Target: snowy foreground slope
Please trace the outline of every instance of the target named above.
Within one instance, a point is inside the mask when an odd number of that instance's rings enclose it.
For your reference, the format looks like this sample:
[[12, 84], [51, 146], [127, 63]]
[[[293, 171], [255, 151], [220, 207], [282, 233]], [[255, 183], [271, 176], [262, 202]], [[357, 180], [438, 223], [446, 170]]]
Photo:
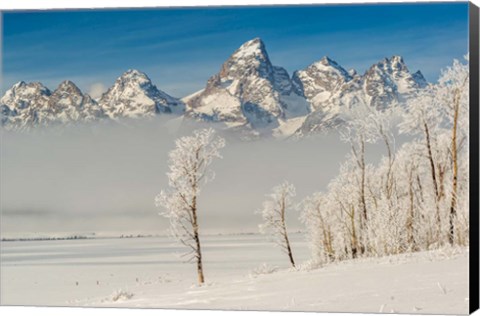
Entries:
[[353, 312], [467, 314], [468, 306], [468, 257], [464, 254], [455, 258], [435, 258], [437, 254], [424, 253], [409, 257], [401, 256], [396, 258], [373, 260], [358, 263], [350, 262], [339, 265], [335, 265], [312, 271], [299, 271], [283, 270], [271, 274], [239, 278], [232, 281], [227, 277], [204, 287], [189, 287], [172, 286], [167, 295], [159, 293], [166, 288], [161, 285], [150, 285], [131, 288], [131, 293], [140, 292], [131, 299], [114, 303], [110, 301], [101, 301], [99, 305], [139, 307], [156, 307], [208, 309], [269, 310]]
[[[193, 265], [180, 263], [178, 255], [182, 248], [163, 238], [104, 239], [63, 241], [2, 242], [2, 266], [1, 295], [2, 304], [14, 305], [100, 306], [199, 309], [275, 310], [356, 312], [466, 314], [468, 310], [468, 249], [451, 249], [374, 259], [350, 261], [310, 270], [305, 266], [298, 271], [290, 270], [283, 254], [260, 236], [248, 235], [244, 236], [205, 236], [204, 246], [206, 285], [201, 287], [194, 284], [196, 279]], [[310, 256], [302, 235], [296, 233], [291, 240], [298, 262], [306, 262]]]

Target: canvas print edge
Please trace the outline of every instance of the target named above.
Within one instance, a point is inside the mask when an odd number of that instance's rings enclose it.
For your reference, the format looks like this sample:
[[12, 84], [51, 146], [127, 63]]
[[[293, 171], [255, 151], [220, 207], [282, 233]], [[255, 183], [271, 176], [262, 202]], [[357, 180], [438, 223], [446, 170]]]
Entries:
[[479, 7], [472, 2], [469, 3], [469, 21], [470, 25], [469, 29], [469, 40], [471, 61], [470, 66], [470, 136], [471, 140], [470, 159], [470, 216], [471, 228], [470, 233], [471, 237], [470, 254], [470, 314], [479, 309], [479, 235], [480, 231], [479, 220], [479, 133], [479, 40]]
[[[478, 130], [478, 116], [478, 33], [474, 33], [475, 23], [478, 30], [478, 8], [474, 4], [470, 3], [470, 50], [471, 62], [470, 67], [471, 71], [470, 92], [471, 99], [470, 108], [470, 120], [471, 124], [470, 128], [471, 132], [471, 161], [478, 161]], [[476, 278], [478, 281], [478, 270], [471, 268], [478, 266], [478, 230], [474, 230], [479, 226], [473, 226], [470, 232], [472, 240], [470, 247], [473, 248], [470, 255], [470, 276], [472, 280]], [[473, 297], [470, 301], [470, 311], [472, 312], [478, 309], [478, 286], [478, 282], [471, 282], [470, 287], [470, 292]], [[478, 223], [478, 194], [471, 194], [470, 214], [472, 223]], [[471, 179], [478, 179], [478, 169], [473, 164], [470, 171]], [[478, 192], [478, 180], [471, 183], [470, 191], [476, 193]]]

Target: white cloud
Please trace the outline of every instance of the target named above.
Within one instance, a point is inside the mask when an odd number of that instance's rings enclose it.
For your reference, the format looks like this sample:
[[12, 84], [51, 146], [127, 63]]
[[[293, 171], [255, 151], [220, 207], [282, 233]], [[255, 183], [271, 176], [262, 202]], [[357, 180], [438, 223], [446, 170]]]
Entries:
[[88, 93], [92, 98], [96, 99], [98, 98], [107, 90], [106, 86], [102, 83], [95, 83], [90, 86]]

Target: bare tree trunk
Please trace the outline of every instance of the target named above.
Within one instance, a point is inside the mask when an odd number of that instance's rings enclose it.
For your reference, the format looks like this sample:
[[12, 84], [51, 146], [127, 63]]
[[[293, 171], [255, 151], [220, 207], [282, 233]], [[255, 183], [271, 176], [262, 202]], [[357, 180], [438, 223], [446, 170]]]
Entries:
[[430, 134], [428, 126], [426, 122], [424, 122], [424, 129], [426, 141], [428, 157], [431, 169], [431, 175], [434, 188], [435, 198], [436, 215], [437, 233], [437, 238], [441, 237], [440, 236], [441, 226], [441, 220], [439, 202], [439, 191], [436, 173], [436, 169], [432, 151]]
[[390, 200], [392, 194], [393, 182], [393, 177], [392, 170], [394, 162], [394, 157], [392, 153], [392, 150], [389, 139], [382, 127], [380, 129], [380, 133], [387, 149], [388, 159], [389, 162], [385, 185], [385, 188], [387, 199]]
[[[347, 208], [342, 202], [338, 195], [336, 199], [339, 204], [340, 207], [343, 212], [349, 218], [346, 218], [344, 222], [345, 226], [347, 229], [351, 239], [350, 240], [350, 246], [352, 257], [352, 258], [356, 258], [358, 255], [358, 241], [355, 223], [355, 207], [352, 205], [348, 205], [348, 210]], [[346, 246], [345, 247], [345, 251], [348, 253]], [[350, 223], [347, 222], [350, 221]]]
[[293, 256], [290, 244], [288, 237], [287, 233], [286, 235], [285, 233], [285, 240], [287, 248], [289, 259], [292, 266], [293, 267], [295, 267], [295, 263], [293, 257]]
[[366, 223], [368, 219], [368, 215], [366, 203], [365, 190], [366, 183], [365, 170], [365, 142], [363, 138], [363, 136], [361, 140], [360, 157], [357, 157], [358, 164], [361, 170], [361, 199], [362, 209], [363, 213], [362, 213], [365, 223]]
[[[193, 221], [192, 225], [196, 251], [197, 265], [197, 271], [199, 285], [204, 283], [204, 277], [202, 259], [201, 246], [199, 234], [199, 227], [197, 213], [197, 198], [198, 178], [197, 180], [198, 163], [194, 170], [193, 177], [191, 181], [192, 191], [194, 192], [192, 200], [192, 215]], [[199, 154], [201, 147], [196, 152], [196, 161], [199, 162]]]
[[412, 251], [416, 251], [417, 247], [415, 239], [414, 228], [414, 202], [413, 179], [413, 169], [412, 167], [409, 171], [409, 211], [406, 224], [407, 236], [407, 240], [408, 244]]
[[332, 235], [330, 227], [325, 222], [319, 208], [317, 208], [318, 215], [320, 220], [321, 227], [323, 235], [323, 244], [325, 251], [327, 255], [330, 260], [333, 260], [334, 256], [334, 254], [332, 242]]
[[454, 117], [452, 135], [452, 151], [453, 171], [452, 188], [450, 208], [449, 221], [449, 233], [448, 237], [450, 244], [454, 245], [453, 244], [455, 240], [455, 229], [456, 205], [457, 193], [458, 181], [458, 168], [457, 145], [457, 130], [459, 110], [460, 100], [460, 93], [459, 89], [456, 89], [454, 97]]
[[327, 241], [326, 246], [325, 244], [327, 250], [327, 254], [330, 260], [333, 260], [335, 257], [335, 253], [333, 247], [332, 241], [333, 239], [332, 234], [330, 229], [329, 229], [326, 236], [327, 237]]
[[424, 201], [424, 199], [423, 186], [419, 175], [417, 174], [416, 180], [420, 195], [420, 197], [422, 204]]
[[351, 226], [352, 228], [352, 232], [351, 239], [352, 237], [351, 244], [352, 254], [352, 258], [356, 258], [357, 257], [358, 249], [358, 241], [355, 224], [355, 209], [352, 205], [350, 213]]
[[282, 196], [281, 209], [281, 218], [283, 233], [283, 235], [285, 243], [285, 247], [292, 267], [295, 267], [295, 264], [290, 244], [286, 227], [285, 214], [285, 207], [286, 209], [285, 202], [285, 198], [286, 197]]
[[446, 165], [444, 164], [438, 164], [438, 173], [439, 191], [438, 201], [442, 200], [445, 195], [445, 177]]
[[434, 188], [435, 196], [437, 199], [439, 195], [439, 193], [438, 186], [436, 176], [436, 170], [432, 152], [430, 134], [428, 126], [426, 122], [424, 122], [424, 130], [426, 141], [428, 156], [429, 161], [431, 169], [431, 175]]
[[193, 223], [193, 232], [195, 244], [196, 257], [197, 261], [197, 268], [198, 280], [199, 284], [203, 284], [204, 282], [204, 278], [202, 262], [202, 257], [200, 240], [199, 235], [199, 229], [197, 216], [196, 197], [196, 195], [193, 199], [192, 211]]
[[[361, 173], [360, 178], [360, 201], [362, 212], [360, 218], [360, 233], [365, 233], [367, 225], [368, 219], [368, 212], [366, 200], [366, 174], [365, 151], [365, 142], [363, 134], [360, 139], [360, 151], [358, 154], [354, 145], [352, 143], [352, 151], [355, 157], [356, 161]], [[366, 249], [365, 245], [368, 245], [368, 241], [365, 236], [365, 238], [360, 238], [361, 244], [358, 250], [358, 241], [359, 239], [355, 232], [355, 253], [359, 250], [362, 255]]]

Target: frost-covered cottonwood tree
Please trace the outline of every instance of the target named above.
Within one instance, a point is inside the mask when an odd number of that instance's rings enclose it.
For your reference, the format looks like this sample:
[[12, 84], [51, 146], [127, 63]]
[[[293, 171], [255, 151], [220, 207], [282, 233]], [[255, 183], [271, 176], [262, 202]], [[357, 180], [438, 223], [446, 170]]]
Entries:
[[439, 241], [442, 228], [442, 210], [441, 205], [445, 196], [444, 187], [444, 179], [445, 161], [442, 157], [441, 152], [441, 147], [437, 140], [442, 133], [442, 105], [437, 97], [434, 86], [430, 85], [419, 95], [407, 103], [407, 111], [405, 112], [404, 119], [400, 126], [403, 133], [420, 136], [424, 145], [424, 150], [422, 154], [428, 162], [429, 176], [429, 184], [426, 188], [432, 187], [432, 192], [427, 191], [427, 204], [431, 198], [435, 209], [435, 215], [436, 227], [435, 238]]
[[267, 195], [268, 199], [263, 203], [262, 208], [259, 212], [264, 220], [263, 224], [259, 225], [260, 232], [264, 234], [268, 234], [273, 237], [274, 242], [288, 255], [291, 265], [295, 268], [295, 263], [288, 235], [286, 223], [286, 214], [292, 207], [292, 199], [296, 194], [294, 185], [286, 181], [281, 184], [273, 188], [271, 194]]
[[[457, 219], [457, 215], [459, 186], [459, 169], [462, 146], [468, 139], [468, 130], [469, 122], [468, 117], [469, 95], [469, 69], [467, 64], [462, 64], [456, 59], [452, 66], [444, 70], [437, 86], [437, 91], [438, 97], [442, 99], [446, 113], [447, 124], [450, 126], [451, 134], [451, 164], [452, 162], [450, 201], [449, 212], [449, 225], [448, 240], [450, 244], [454, 244], [456, 235], [455, 223]], [[462, 181], [465, 185], [469, 182]], [[464, 58], [468, 61], [468, 55]]]
[[198, 281], [201, 285], [205, 281], [202, 263], [202, 256], [199, 229], [199, 222], [198, 197], [200, 193], [201, 185], [214, 179], [214, 173], [209, 167], [214, 158], [222, 158], [219, 150], [225, 146], [225, 140], [217, 135], [213, 129], [209, 128], [194, 131], [193, 135], [182, 137], [176, 140], [174, 149], [169, 153], [169, 171], [167, 175], [170, 188], [167, 190], [162, 190], [156, 198], [156, 205], [165, 209], [161, 214], [170, 220], [171, 228], [171, 232], [179, 241], [190, 249], [186, 254], [189, 260], [196, 260], [197, 265]]
[[[346, 193], [350, 197], [354, 197], [358, 200], [346, 202], [344, 198], [337, 198], [341, 210], [348, 215], [348, 226], [351, 226], [350, 231], [352, 235], [352, 257], [363, 255], [368, 250], [369, 236], [367, 229], [371, 222], [372, 212], [378, 211], [378, 201], [382, 200], [381, 196], [387, 196], [384, 200], [388, 202], [393, 194], [394, 182], [393, 166], [395, 161], [395, 141], [390, 123], [398, 114], [396, 104], [391, 104], [391, 108], [384, 108], [380, 110], [371, 107], [364, 102], [359, 102], [351, 111], [348, 122], [341, 131], [341, 140], [350, 144], [351, 152], [348, 156], [341, 172], [347, 181], [357, 182], [351, 191]], [[367, 144], [372, 144], [382, 141], [386, 147], [387, 167], [383, 173], [376, 175], [376, 182], [381, 184], [380, 191], [374, 192], [371, 185], [372, 181], [368, 176], [368, 169], [372, 168], [366, 161], [366, 153]], [[373, 199], [375, 203], [369, 203]]]
[[[436, 210], [437, 226], [437, 238], [440, 244], [444, 236], [443, 232], [448, 225], [447, 241], [451, 244], [455, 243], [456, 222], [458, 218], [458, 204], [460, 191], [465, 191], [465, 187], [468, 187], [468, 172], [462, 174], [463, 166], [468, 160], [468, 103], [469, 74], [468, 65], [455, 60], [453, 65], [444, 70], [437, 84], [428, 86], [418, 97], [409, 102], [407, 112], [402, 127], [403, 132], [411, 134], [423, 134], [426, 156], [429, 162], [431, 179]], [[468, 61], [468, 55], [465, 59]]]
[[[453, 65], [444, 70], [438, 82], [428, 86], [400, 106], [392, 104], [381, 111], [360, 105], [353, 110], [341, 138], [351, 144], [351, 151], [342, 164], [339, 173], [330, 183], [326, 192], [313, 194], [301, 204], [301, 220], [306, 226], [314, 261], [319, 263], [359, 257], [392, 255], [405, 252], [438, 249], [448, 244], [464, 246], [469, 244], [468, 199], [469, 183], [468, 138], [469, 132], [468, 109], [468, 90], [469, 82], [468, 63], [454, 61]], [[367, 163], [367, 144], [384, 143], [385, 152], [379, 161]], [[397, 148], [395, 142], [395, 125], [399, 126], [401, 133], [409, 134], [409, 140]], [[394, 122], [401, 118], [400, 125]]]
[[[337, 260], [341, 252], [335, 249], [341, 249], [347, 247], [347, 243], [343, 240], [339, 240], [340, 236], [346, 236], [340, 232], [345, 228], [340, 224], [344, 223], [337, 219], [337, 215], [343, 215], [335, 213], [336, 208], [335, 199], [322, 193], [317, 193], [305, 198], [298, 207], [301, 209], [300, 220], [307, 228], [307, 237], [313, 258], [312, 263], [316, 265], [325, 263]], [[339, 248], [338, 244], [340, 241], [342, 245]]]

